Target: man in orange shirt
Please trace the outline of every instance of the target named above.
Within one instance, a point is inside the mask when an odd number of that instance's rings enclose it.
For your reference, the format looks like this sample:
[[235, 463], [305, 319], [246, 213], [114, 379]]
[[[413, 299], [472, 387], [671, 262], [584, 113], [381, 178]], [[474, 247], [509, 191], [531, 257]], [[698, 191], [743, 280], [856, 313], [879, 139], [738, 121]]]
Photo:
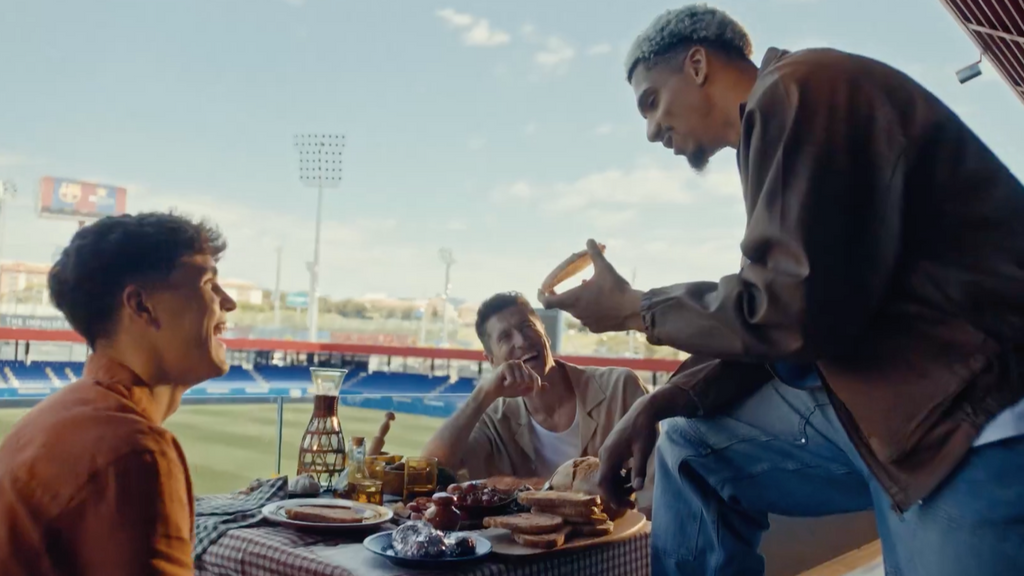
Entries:
[[194, 573], [191, 555], [194, 525], [193, 495], [185, 457], [175, 437], [161, 425], [176, 410], [186, 389], [227, 372], [225, 346], [218, 339], [235, 304], [218, 284], [216, 262], [227, 246], [217, 228], [172, 214], [153, 214], [105, 218], [78, 231], [49, 274], [50, 298], [92, 350], [81, 380], [48, 397], [21, 419], [0, 445], [0, 571], [6, 576], [45, 576], [63, 574], [107, 576], [181, 575]]

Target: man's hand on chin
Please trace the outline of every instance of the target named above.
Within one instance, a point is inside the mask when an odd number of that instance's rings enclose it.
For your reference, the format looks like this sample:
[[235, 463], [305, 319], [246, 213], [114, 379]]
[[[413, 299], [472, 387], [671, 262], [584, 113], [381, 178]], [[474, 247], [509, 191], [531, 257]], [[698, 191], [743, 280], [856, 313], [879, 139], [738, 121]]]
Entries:
[[632, 330], [643, 331], [644, 327], [640, 311], [643, 292], [633, 289], [630, 285], [615, 269], [604, 256], [598, 244], [593, 240], [588, 240], [587, 247], [594, 266], [594, 276], [580, 286], [561, 294], [538, 293], [538, 298], [546, 309], [560, 309], [575, 317], [591, 332], [600, 333]]

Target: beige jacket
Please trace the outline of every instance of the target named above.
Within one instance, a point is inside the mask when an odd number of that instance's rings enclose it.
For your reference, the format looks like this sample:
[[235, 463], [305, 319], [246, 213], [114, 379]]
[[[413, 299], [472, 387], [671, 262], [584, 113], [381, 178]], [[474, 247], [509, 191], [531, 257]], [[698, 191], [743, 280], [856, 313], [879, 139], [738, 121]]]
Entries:
[[[532, 478], [537, 476], [529, 412], [523, 398], [507, 399], [502, 398], [490, 406], [471, 434], [460, 468], [467, 471], [470, 478], [479, 479], [501, 475]], [[581, 456], [598, 456], [604, 442], [616, 424], [639, 398], [647, 394], [646, 387], [634, 372], [625, 368], [582, 367], [556, 361], [567, 372], [576, 392], [580, 435]], [[637, 495], [638, 509], [649, 509], [653, 499], [654, 461], [653, 456], [649, 463], [645, 489]]]

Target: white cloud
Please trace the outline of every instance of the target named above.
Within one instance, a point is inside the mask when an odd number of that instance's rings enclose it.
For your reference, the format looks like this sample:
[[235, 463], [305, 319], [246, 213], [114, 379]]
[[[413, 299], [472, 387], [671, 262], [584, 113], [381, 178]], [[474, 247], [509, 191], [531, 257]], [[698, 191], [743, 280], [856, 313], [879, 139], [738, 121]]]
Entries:
[[479, 150], [483, 148], [486, 144], [486, 139], [478, 137], [474, 137], [469, 140], [468, 144], [469, 150]]
[[593, 133], [600, 136], [612, 134], [614, 127], [610, 124], [602, 124], [594, 129]]
[[296, 7], [300, 7], [304, 5], [306, 0], [283, 0], [288, 4]]
[[612, 48], [610, 44], [606, 43], [600, 43], [592, 46], [588, 48], [587, 53], [592, 56], [601, 55], [605, 54], [610, 53]]
[[461, 13], [449, 8], [436, 11], [436, 15], [453, 27], [464, 31], [462, 35], [463, 42], [468, 46], [485, 47], [492, 47], [506, 44], [511, 41], [511, 35], [505, 31], [492, 27], [487, 19], [477, 17], [467, 13]]
[[538, 130], [538, 125], [534, 122], [529, 122], [524, 128], [524, 133], [527, 135], [531, 135], [535, 134]]
[[629, 170], [611, 169], [587, 175], [573, 181], [548, 184], [540, 184], [523, 180], [498, 188], [492, 192], [492, 198], [499, 202], [511, 199], [521, 200], [528, 199], [543, 203], [545, 209], [557, 213], [564, 213], [602, 206], [612, 206], [622, 210], [632, 206], [651, 205], [678, 205], [689, 204], [697, 197], [724, 196], [741, 199], [740, 183], [735, 172], [709, 171], [702, 175], [696, 174], [683, 163], [678, 167], [669, 168], [648, 163], [641, 163]]
[[464, 13], [460, 13], [450, 8], [446, 8], [436, 12], [436, 15], [455, 27], [461, 28], [471, 26], [475, 19], [472, 15]]
[[570, 61], [575, 57], [576, 53], [575, 49], [564, 40], [555, 36], [547, 38], [543, 49], [535, 53], [534, 58], [535, 62], [544, 68], [551, 70], [564, 71]]
[[9, 154], [0, 152], [0, 167], [13, 167], [31, 164], [35, 161], [34, 160], [26, 156], [15, 154]]

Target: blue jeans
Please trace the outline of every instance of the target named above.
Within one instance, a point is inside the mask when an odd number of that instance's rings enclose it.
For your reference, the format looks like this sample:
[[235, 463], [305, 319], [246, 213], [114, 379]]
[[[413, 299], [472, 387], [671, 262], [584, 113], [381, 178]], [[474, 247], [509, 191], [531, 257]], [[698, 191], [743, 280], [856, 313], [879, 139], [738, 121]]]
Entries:
[[1018, 576], [1024, 573], [1024, 436], [974, 448], [956, 471], [928, 498], [901, 516], [891, 509], [891, 501], [866, 468], [840, 424], [823, 389], [797, 390], [774, 380], [724, 416], [705, 419], [675, 419], [664, 421], [657, 449], [652, 539], [652, 573], [656, 576], [754, 576], [764, 574], [764, 558], [757, 552], [763, 533], [769, 528], [768, 513], [796, 517], [812, 517], [875, 509], [887, 576]]

